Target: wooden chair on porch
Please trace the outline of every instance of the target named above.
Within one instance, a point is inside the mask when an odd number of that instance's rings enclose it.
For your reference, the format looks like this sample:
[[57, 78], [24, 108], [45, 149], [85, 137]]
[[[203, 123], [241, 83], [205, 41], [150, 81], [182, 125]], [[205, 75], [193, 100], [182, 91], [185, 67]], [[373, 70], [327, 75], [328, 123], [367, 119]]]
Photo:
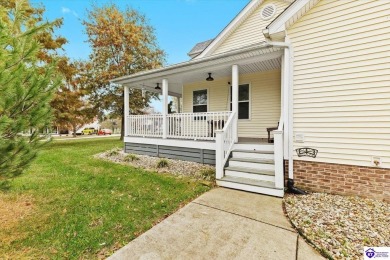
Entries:
[[210, 127], [207, 129], [209, 129], [208, 136], [211, 137], [215, 137], [215, 130], [222, 130], [224, 128], [225, 122], [224, 120], [209, 120], [208, 123]]
[[274, 143], [274, 138], [271, 138], [271, 132], [278, 129], [279, 125], [279, 121], [277, 127], [274, 127], [266, 128], [268, 133], [268, 143]]

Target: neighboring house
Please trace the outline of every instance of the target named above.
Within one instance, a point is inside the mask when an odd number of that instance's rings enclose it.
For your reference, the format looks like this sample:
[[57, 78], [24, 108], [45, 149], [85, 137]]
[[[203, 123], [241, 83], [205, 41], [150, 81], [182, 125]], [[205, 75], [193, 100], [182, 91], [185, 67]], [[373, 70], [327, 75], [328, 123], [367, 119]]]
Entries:
[[[215, 39], [195, 45], [190, 54], [192, 60], [162, 68], [143, 72], [115, 79], [114, 83], [122, 84], [125, 89], [125, 151], [129, 152], [215, 164], [217, 184], [221, 186], [278, 196], [284, 196], [285, 179], [295, 180], [295, 185], [309, 190], [345, 194], [352, 194], [390, 200], [390, 53], [390, 1], [319, 0], [252, 0]], [[163, 94], [163, 114], [149, 115], [129, 115], [128, 88], [138, 88]], [[167, 114], [168, 94], [182, 99], [182, 113]], [[274, 143], [268, 143], [267, 127], [273, 129]], [[155, 89], [157, 82], [162, 89]]]

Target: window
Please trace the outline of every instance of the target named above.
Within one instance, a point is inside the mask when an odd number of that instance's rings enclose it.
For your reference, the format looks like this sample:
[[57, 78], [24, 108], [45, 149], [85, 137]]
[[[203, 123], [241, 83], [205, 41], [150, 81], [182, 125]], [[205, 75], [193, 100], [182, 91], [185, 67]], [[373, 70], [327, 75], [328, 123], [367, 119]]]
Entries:
[[[238, 119], [249, 119], [250, 117], [250, 91], [249, 84], [242, 84], [244, 85], [239, 85], [239, 89], [238, 108]], [[232, 87], [230, 87], [230, 110], [232, 110]]]
[[193, 111], [194, 113], [203, 112], [207, 112], [207, 89], [203, 89], [205, 90], [201, 90], [193, 91]]

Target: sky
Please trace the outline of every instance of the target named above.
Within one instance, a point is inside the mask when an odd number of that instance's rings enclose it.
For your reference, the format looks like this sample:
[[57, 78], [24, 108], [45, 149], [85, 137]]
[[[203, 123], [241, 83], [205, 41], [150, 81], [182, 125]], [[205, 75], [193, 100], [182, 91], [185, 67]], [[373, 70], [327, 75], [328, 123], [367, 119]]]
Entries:
[[[190, 60], [187, 54], [196, 43], [210, 39], [215, 38], [228, 24], [245, 6], [249, 0], [118, 0], [116, 1], [110, 0], [29, 0], [34, 5], [42, 5], [46, 8], [45, 17], [49, 21], [58, 18], [64, 18], [63, 26], [55, 33], [65, 37], [70, 42], [64, 46], [67, 57], [76, 60], [87, 60], [90, 50], [82, 23], [87, 17], [87, 10], [91, 8], [93, 4], [102, 5], [113, 2], [119, 6], [123, 10], [128, 6], [137, 10], [148, 18], [149, 24], [154, 27], [159, 47], [164, 50], [167, 54], [166, 60], [168, 65]], [[156, 109], [161, 112], [161, 102], [156, 102], [151, 103]]]

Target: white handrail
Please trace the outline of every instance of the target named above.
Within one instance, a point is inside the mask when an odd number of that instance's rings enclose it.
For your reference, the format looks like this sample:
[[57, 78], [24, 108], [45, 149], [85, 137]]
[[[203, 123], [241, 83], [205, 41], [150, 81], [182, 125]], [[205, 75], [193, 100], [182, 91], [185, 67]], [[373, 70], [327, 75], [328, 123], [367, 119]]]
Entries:
[[127, 118], [127, 131], [126, 135], [129, 136], [153, 137], [162, 137], [163, 133], [163, 114], [151, 114], [149, 115], [129, 115]]
[[225, 165], [227, 160], [228, 160], [230, 153], [234, 144], [234, 133], [233, 128], [235, 124], [233, 123], [235, 119], [235, 115], [233, 112], [232, 114], [229, 118], [223, 130], [223, 134], [224, 152], [224, 158], [223, 165]]
[[279, 121], [278, 129], [276, 130], [280, 131], [283, 131], [284, 125], [284, 119], [282, 115], [281, 114]]
[[275, 187], [280, 188], [284, 188], [284, 161], [283, 134], [284, 122], [282, 116], [279, 122], [279, 125], [277, 130], [273, 131], [274, 137], [274, 153], [275, 173]]
[[223, 129], [216, 132], [216, 178], [221, 179], [224, 174], [224, 167], [228, 159], [233, 146], [235, 141], [235, 134], [234, 127], [237, 127], [237, 118], [235, 114], [236, 113], [232, 113]]
[[[167, 138], [201, 140], [216, 140], [216, 131], [224, 128], [231, 114], [231, 111], [221, 111], [219, 112], [182, 113], [169, 114], [166, 116], [167, 120], [166, 130]], [[129, 136], [154, 137], [163, 137], [163, 114], [151, 114], [149, 115], [131, 115], [127, 117], [127, 130], [126, 135]]]
[[171, 114], [167, 115], [168, 123], [168, 131], [167, 138], [183, 139], [206, 140], [215, 140], [215, 132], [222, 129], [226, 124], [231, 113], [230, 111], [223, 111], [219, 112], [212, 112], [190, 113], [179, 113]]

